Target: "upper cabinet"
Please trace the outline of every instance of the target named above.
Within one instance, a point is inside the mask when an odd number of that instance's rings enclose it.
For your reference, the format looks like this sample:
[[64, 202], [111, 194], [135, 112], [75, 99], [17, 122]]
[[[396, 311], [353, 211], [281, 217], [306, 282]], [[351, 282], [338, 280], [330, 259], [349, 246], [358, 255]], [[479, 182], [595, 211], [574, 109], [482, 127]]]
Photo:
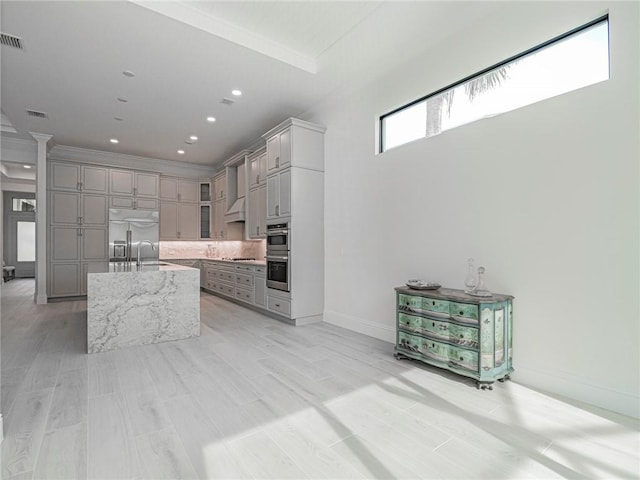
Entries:
[[164, 176], [160, 178], [160, 199], [185, 203], [198, 203], [200, 196], [200, 182], [197, 180]]
[[92, 193], [107, 193], [107, 181], [109, 169], [105, 167], [86, 165], [59, 163], [53, 162], [49, 164], [49, 189], [54, 190], [61, 190]]
[[142, 172], [137, 172], [129, 170], [121, 170], [111, 169], [109, 173], [109, 194], [116, 195], [154, 197], [158, 197], [159, 175], [157, 174]]
[[263, 135], [266, 142], [267, 154], [267, 174], [271, 174], [289, 167], [299, 167], [313, 170], [324, 171], [324, 140], [323, 135], [326, 129], [317, 125], [294, 118], [290, 118]]
[[249, 189], [266, 184], [267, 170], [267, 154], [265, 148], [263, 147], [249, 157]]
[[226, 197], [227, 188], [226, 184], [227, 182], [226, 171], [223, 171], [215, 176], [213, 181], [214, 183], [214, 197], [216, 201], [227, 198]]

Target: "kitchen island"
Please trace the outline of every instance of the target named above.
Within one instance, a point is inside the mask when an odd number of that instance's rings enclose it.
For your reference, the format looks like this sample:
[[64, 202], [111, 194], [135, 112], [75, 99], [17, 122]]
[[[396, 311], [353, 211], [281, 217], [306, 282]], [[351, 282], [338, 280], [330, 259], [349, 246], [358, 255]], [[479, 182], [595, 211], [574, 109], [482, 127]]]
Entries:
[[184, 339], [200, 335], [200, 273], [198, 269], [162, 262], [149, 263], [138, 266], [133, 263], [121, 262], [109, 264], [108, 271], [88, 274], [87, 295], [87, 343], [88, 353], [99, 353], [126, 347]]

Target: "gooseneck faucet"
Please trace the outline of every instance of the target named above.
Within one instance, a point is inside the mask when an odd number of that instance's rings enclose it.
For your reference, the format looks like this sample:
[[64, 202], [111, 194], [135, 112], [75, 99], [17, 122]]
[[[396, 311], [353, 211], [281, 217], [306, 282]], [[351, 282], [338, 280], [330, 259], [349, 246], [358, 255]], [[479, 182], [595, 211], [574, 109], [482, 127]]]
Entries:
[[151, 247], [153, 252], [154, 250], [155, 252], [155, 247], [153, 242], [149, 240], [141, 240], [139, 243], [137, 253], [137, 260], [136, 265], [139, 266], [141, 265], [140, 254], [142, 247], [143, 243], [148, 243]]

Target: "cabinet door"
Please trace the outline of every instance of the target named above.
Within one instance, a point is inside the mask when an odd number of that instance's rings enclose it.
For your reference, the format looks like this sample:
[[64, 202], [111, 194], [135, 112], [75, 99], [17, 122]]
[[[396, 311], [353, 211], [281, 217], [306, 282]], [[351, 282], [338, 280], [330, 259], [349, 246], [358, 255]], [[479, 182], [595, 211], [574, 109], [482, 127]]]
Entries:
[[177, 206], [178, 233], [177, 237], [181, 240], [198, 240], [198, 204], [193, 204], [179, 203]]
[[255, 304], [266, 308], [266, 294], [267, 290], [266, 285], [266, 278], [259, 276], [254, 276], [254, 302]]
[[275, 135], [267, 140], [266, 144], [267, 152], [267, 174], [275, 171], [279, 168], [280, 158], [280, 139], [279, 135]]
[[177, 232], [178, 216], [177, 203], [171, 202], [160, 202], [159, 217], [160, 217], [159, 234], [160, 240], [170, 240], [177, 239]]
[[260, 181], [260, 156], [252, 159], [250, 163], [249, 182], [249, 187], [250, 189], [258, 186]]
[[266, 207], [267, 199], [267, 189], [266, 185], [262, 185], [259, 189], [258, 200], [258, 226], [259, 238], [266, 238], [266, 227], [267, 211]]
[[99, 193], [107, 194], [108, 190], [108, 169], [103, 167], [91, 166], [84, 165], [81, 169], [81, 188], [82, 192]]
[[109, 193], [113, 195], [134, 195], [134, 172], [125, 170], [115, 170], [111, 169], [109, 173]]
[[135, 175], [135, 190], [134, 192], [136, 196], [149, 197], [158, 197], [159, 191], [159, 175], [155, 174], [136, 172]]
[[178, 182], [177, 178], [165, 177], [160, 177], [160, 199], [176, 201], [178, 200]]
[[291, 170], [289, 169], [279, 173], [279, 204], [277, 210], [278, 216], [282, 217], [291, 215]]
[[211, 204], [203, 204], [199, 206], [199, 239], [207, 239], [211, 238]]
[[53, 224], [68, 224], [79, 225], [81, 220], [80, 205], [80, 194], [76, 193], [56, 192], [51, 192], [50, 197], [50, 213], [51, 211], [50, 222]]
[[277, 209], [279, 203], [280, 189], [279, 185], [280, 181], [279, 175], [277, 173], [267, 177], [267, 219], [278, 218]]
[[259, 238], [260, 234], [259, 227], [258, 213], [259, 215], [259, 188], [251, 189], [249, 193], [248, 216], [246, 226], [247, 231], [246, 231], [248, 238]]
[[291, 130], [290, 128], [280, 133], [279, 137], [280, 145], [280, 159], [278, 167], [281, 169], [289, 167], [291, 164]]
[[158, 211], [158, 200], [155, 198], [140, 197], [136, 197], [134, 201], [133, 207], [134, 209], [149, 210]]
[[63, 262], [79, 261], [81, 254], [81, 246], [80, 242], [82, 230], [80, 227], [60, 226], [52, 226], [50, 233], [50, 260], [54, 262], [64, 261]]
[[216, 176], [214, 179], [214, 188], [215, 200], [218, 200], [226, 198], [226, 172]]
[[178, 201], [181, 202], [197, 203], [199, 198], [199, 182], [197, 181], [182, 179], [178, 179], [177, 187], [178, 189]]
[[265, 152], [260, 156], [258, 160], [259, 162], [259, 171], [258, 184], [263, 185], [267, 184], [266, 183], [267, 175], [267, 153]]
[[135, 199], [132, 197], [122, 197], [110, 196], [110, 202], [109, 204], [111, 208], [135, 209]]
[[101, 225], [106, 226], [108, 221], [107, 216], [107, 195], [93, 195], [83, 194], [81, 198], [81, 205], [82, 209], [81, 222], [84, 225]]
[[50, 264], [50, 274], [49, 295], [53, 297], [80, 295], [80, 264], [76, 262], [77, 263], [59, 264]]
[[226, 234], [226, 223], [224, 219], [224, 216], [226, 212], [225, 204], [225, 200], [221, 200], [214, 203], [214, 221], [215, 233], [214, 238], [221, 240], [225, 238]]
[[199, 190], [200, 194], [199, 201], [202, 202], [209, 202], [212, 200], [211, 189], [211, 182], [206, 182], [200, 181], [199, 184]]
[[82, 261], [103, 261], [108, 260], [108, 236], [106, 228], [94, 227], [89, 227], [81, 229]]
[[78, 191], [80, 187], [80, 166], [78, 165], [61, 164], [57, 163], [51, 163], [49, 166], [49, 189], [73, 191]]

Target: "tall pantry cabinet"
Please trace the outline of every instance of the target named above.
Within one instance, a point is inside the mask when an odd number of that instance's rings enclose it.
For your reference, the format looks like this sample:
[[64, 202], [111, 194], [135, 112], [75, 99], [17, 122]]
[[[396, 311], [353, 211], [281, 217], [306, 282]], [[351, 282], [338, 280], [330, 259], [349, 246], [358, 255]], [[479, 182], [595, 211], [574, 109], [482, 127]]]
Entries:
[[99, 166], [61, 163], [49, 163], [49, 196], [48, 220], [49, 226], [48, 257], [49, 261], [48, 282], [48, 297], [76, 296], [86, 294], [86, 273], [95, 269], [103, 268], [108, 259], [108, 168]]

